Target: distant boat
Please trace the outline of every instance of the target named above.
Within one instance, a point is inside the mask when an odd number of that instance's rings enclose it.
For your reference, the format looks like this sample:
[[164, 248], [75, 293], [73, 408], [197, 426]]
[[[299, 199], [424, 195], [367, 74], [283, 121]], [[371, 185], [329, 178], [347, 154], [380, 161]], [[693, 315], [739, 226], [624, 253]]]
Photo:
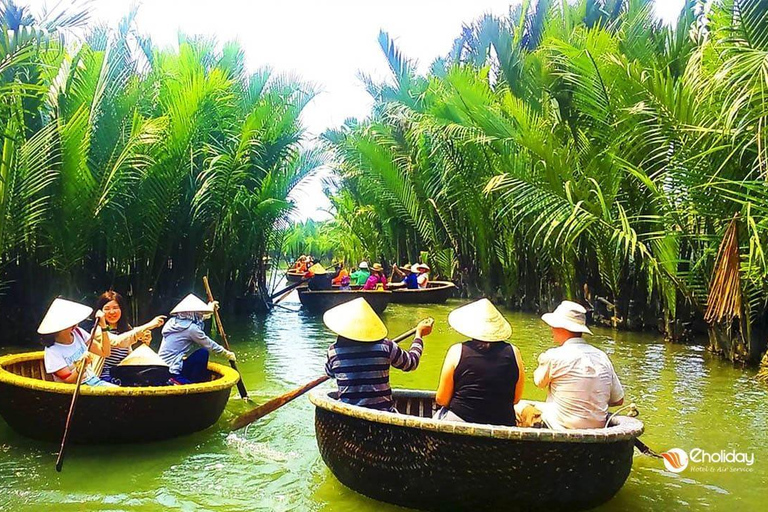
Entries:
[[298, 282], [302, 280], [304, 276], [304, 274], [306, 273], [291, 269], [286, 271], [286, 281], [289, 282]]
[[382, 313], [386, 308], [393, 296], [393, 292], [381, 290], [343, 290], [335, 289], [331, 290], [311, 291], [306, 287], [299, 287], [298, 291], [300, 302], [308, 310], [313, 313], [322, 313], [331, 308], [359, 297], [364, 297], [373, 309], [378, 313]]
[[476, 511], [581, 510], [592, 508], [610, 500], [622, 487], [631, 472], [635, 439], [644, 432], [642, 422], [626, 416], [615, 416], [608, 428], [560, 431], [451, 422], [431, 419], [435, 405], [433, 391], [393, 390], [393, 397], [399, 414], [378, 411], [339, 402], [334, 391], [316, 390], [309, 397], [316, 408], [315, 425], [319, 450], [324, 461], [341, 483], [368, 497], [410, 508], [443, 511], [466, 510]]
[[[212, 381], [186, 385], [146, 387], [101, 387], [81, 386], [70, 441], [76, 443], [138, 443], [182, 436], [205, 429], [217, 422], [227, 404], [231, 389], [239, 381], [239, 374], [231, 368], [211, 362], [208, 367], [212, 374]], [[0, 356], [0, 415], [18, 434], [45, 441], [60, 441], [75, 385], [55, 382], [45, 371], [42, 351]]]
[[393, 293], [392, 302], [406, 304], [436, 304], [443, 303], [452, 296], [456, 288], [452, 282], [444, 281], [432, 281], [427, 283], [427, 288], [409, 289], [402, 287], [397, 287], [390, 285], [390, 288]]

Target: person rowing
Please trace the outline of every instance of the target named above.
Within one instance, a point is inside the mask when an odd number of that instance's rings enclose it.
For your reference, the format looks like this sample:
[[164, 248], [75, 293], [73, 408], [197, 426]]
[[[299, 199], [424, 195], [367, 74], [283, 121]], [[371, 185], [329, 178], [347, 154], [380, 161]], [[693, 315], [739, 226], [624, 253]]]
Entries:
[[206, 335], [203, 329], [205, 319], [210, 318], [219, 304], [214, 301], [207, 304], [193, 294], [189, 294], [170, 312], [171, 317], [162, 330], [163, 337], [158, 354], [163, 361], [169, 365], [169, 369], [173, 383], [178, 384], [186, 384], [205, 381], [209, 379], [208, 364], [209, 352], [222, 355], [231, 361], [237, 360], [235, 354], [220, 345]]
[[70, 383], [78, 383], [78, 362], [86, 358], [81, 381], [83, 385], [94, 386], [115, 386], [99, 378], [92, 368], [92, 354], [106, 358], [110, 356], [111, 346], [110, 341], [105, 329], [106, 325], [103, 310], [95, 313], [96, 321], [102, 330], [97, 342], [89, 343], [90, 334], [77, 325], [93, 312], [92, 308], [66, 299], [56, 298], [52, 303], [36, 331], [42, 335], [42, 343], [44, 347], [44, 364], [46, 373], [52, 376], [55, 382]]
[[395, 274], [402, 277], [402, 281], [407, 289], [419, 289], [418, 278], [418, 272], [417, 265], [411, 265], [407, 263], [403, 266], [399, 267], [396, 265], [393, 266], [393, 270]]
[[328, 273], [324, 266], [320, 263], [316, 263], [306, 273], [305, 278], [309, 278], [307, 283], [309, 291], [317, 291], [332, 290], [333, 286], [332, 281], [338, 274], [333, 275]]
[[517, 347], [506, 342], [512, 332], [511, 326], [494, 305], [487, 299], [482, 299], [451, 311], [448, 318], [449, 324], [455, 331], [471, 339], [462, 343], [454, 345], [449, 349], [444, 362], [436, 395], [436, 403], [442, 407], [435, 415], [435, 419], [510, 426], [516, 426], [514, 405], [520, 401], [524, 389], [525, 370], [521, 354]]
[[423, 338], [432, 332], [432, 322], [426, 319], [418, 324], [414, 339], [409, 350], [402, 349], [394, 342], [386, 338], [388, 331], [384, 324], [365, 299], [361, 297], [329, 309], [323, 316], [324, 325], [337, 335], [337, 339], [328, 349], [325, 371], [329, 377], [336, 379], [339, 392], [339, 400], [346, 403], [378, 410], [396, 412], [393, 403], [389, 375], [391, 366], [406, 372], [417, 370], [423, 350]]
[[539, 366], [534, 372], [535, 385], [548, 391], [546, 404], [542, 404], [542, 418], [552, 429], [601, 428], [605, 426], [609, 406], [623, 405], [624, 391], [612, 364], [606, 353], [586, 342], [583, 336], [592, 332], [586, 325], [586, 309], [578, 303], [564, 300], [553, 312], [544, 314], [541, 318], [551, 329], [554, 342], [558, 346], [550, 349], [539, 356]]

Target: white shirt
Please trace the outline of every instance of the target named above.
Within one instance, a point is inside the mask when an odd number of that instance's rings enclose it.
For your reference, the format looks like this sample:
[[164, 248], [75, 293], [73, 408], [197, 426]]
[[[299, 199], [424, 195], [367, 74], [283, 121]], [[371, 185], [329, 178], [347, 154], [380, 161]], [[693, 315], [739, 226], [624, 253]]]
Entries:
[[[90, 334], [78, 326], [73, 331], [74, 341], [70, 344], [55, 343], [51, 346], [44, 349], [44, 361], [46, 373], [52, 374], [55, 382], [64, 382], [54, 373], [66, 367], [73, 367], [85, 354], [87, 349], [86, 342]], [[90, 367], [91, 366], [87, 366], [83, 381], [87, 380], [91, 377], [95, 375]]]
[[417, 278], [417, 282], [419, 286], [419, 288], [426, 288], [429, 280], [429, 276], [428, 273], [421, 273], [423, 274], [419, 274]]
[[623, 398], [624, 392], [610, 360], [603, 351], [590, 345], [582, 338], [570, 338], [562, 346], [550, 349], [540, 355], [538, 368], [534, 372], [534, 383], [541, 388], [548, 387], [547, 401], [549, 405], [544, 414], [545, 420], [554, 428], [603, 428], [607, 418], [609, 403], [615, 403]]

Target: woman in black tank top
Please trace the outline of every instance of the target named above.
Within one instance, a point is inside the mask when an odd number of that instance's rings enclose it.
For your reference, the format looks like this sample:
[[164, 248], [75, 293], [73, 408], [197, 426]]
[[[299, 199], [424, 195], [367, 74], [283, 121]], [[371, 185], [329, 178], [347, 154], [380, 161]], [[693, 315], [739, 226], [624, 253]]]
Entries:
[[451, 312], [448, 322], [455, 330], [474, 339], [451, 347], [445, 360], [436, 397], [437, 404], [443, 407], [440, 417], [448, 420], [487, 424], [515, 426], [514, 404], [518, 402], [522, 394], [524, 378], [524, 366], [518, 349], [505, 341], [511, 334], [511, 327], [498, 310], [486, 298]]

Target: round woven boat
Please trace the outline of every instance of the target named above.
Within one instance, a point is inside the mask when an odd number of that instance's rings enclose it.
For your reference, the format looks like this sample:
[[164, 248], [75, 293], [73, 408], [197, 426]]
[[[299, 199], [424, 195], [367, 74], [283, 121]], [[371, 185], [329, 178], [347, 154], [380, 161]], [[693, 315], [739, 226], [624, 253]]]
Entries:
[[388, 291], [366, 290], [337, 290], [339, 289], [316, 291], [311, 291], [305, 287], [299, 287], [298, 292], [300, 301], [303, 306], [312, 313], [318, 314], [324, 312], [333, 307], [350, 301], [359, 297], [364, 297], [375, 312], [381, 313], [385, 310], [392, 298], [393, 292]]
[[286, 281], [289, 282], [298, 282], [302, 280], [305, 274], [306, 273], [294, 270], [288, 270], [286, 273]]
[[412, 289], [402, 288], [392, 288], [393, 296], [392, 294], [392, 303], [413, 304], [436, 304], [443, 303], [452, 296], [456, 287], [452, 282], [444, 281], [432, 281], [427, 284], [427, 288]]
[[395, 390], [393, 395], [399, 414], [380, 412], [339, 402], [335, 392], [316, 390], [309, 397], [316, 408], [315, 427], [319, 449], [325, 463], [344, 485], [371, 498], [411, 508], [442, 511], [467, 510], [511, 511], [544, 510], [582, 510], [594, 507], [611, 499], [623, 485], [631, 471], [634, 441], [643, 431], [643, 422], [624, 416], [615, 416], [608, 428], [564, 431], [484, 425], [433, 420], [434, 392]]
[[[101, 387], [81, 386], [69, 439], [72, 443], [122, 443], [141, 442], [171, 438], [189, 434], [210, 427], [219, 419], [227, 403], [231, 388], [239, 381], [239, 374], [231, 368], [209, 362], [212, 380], [208, 382], [177, 386], [147, 387]], [[31, 438], [48, 441], [60, 441], [75, 385], [50, 381], [45, 371], [42, 351], [0, 356], [0, 415], [16, 432]]]

